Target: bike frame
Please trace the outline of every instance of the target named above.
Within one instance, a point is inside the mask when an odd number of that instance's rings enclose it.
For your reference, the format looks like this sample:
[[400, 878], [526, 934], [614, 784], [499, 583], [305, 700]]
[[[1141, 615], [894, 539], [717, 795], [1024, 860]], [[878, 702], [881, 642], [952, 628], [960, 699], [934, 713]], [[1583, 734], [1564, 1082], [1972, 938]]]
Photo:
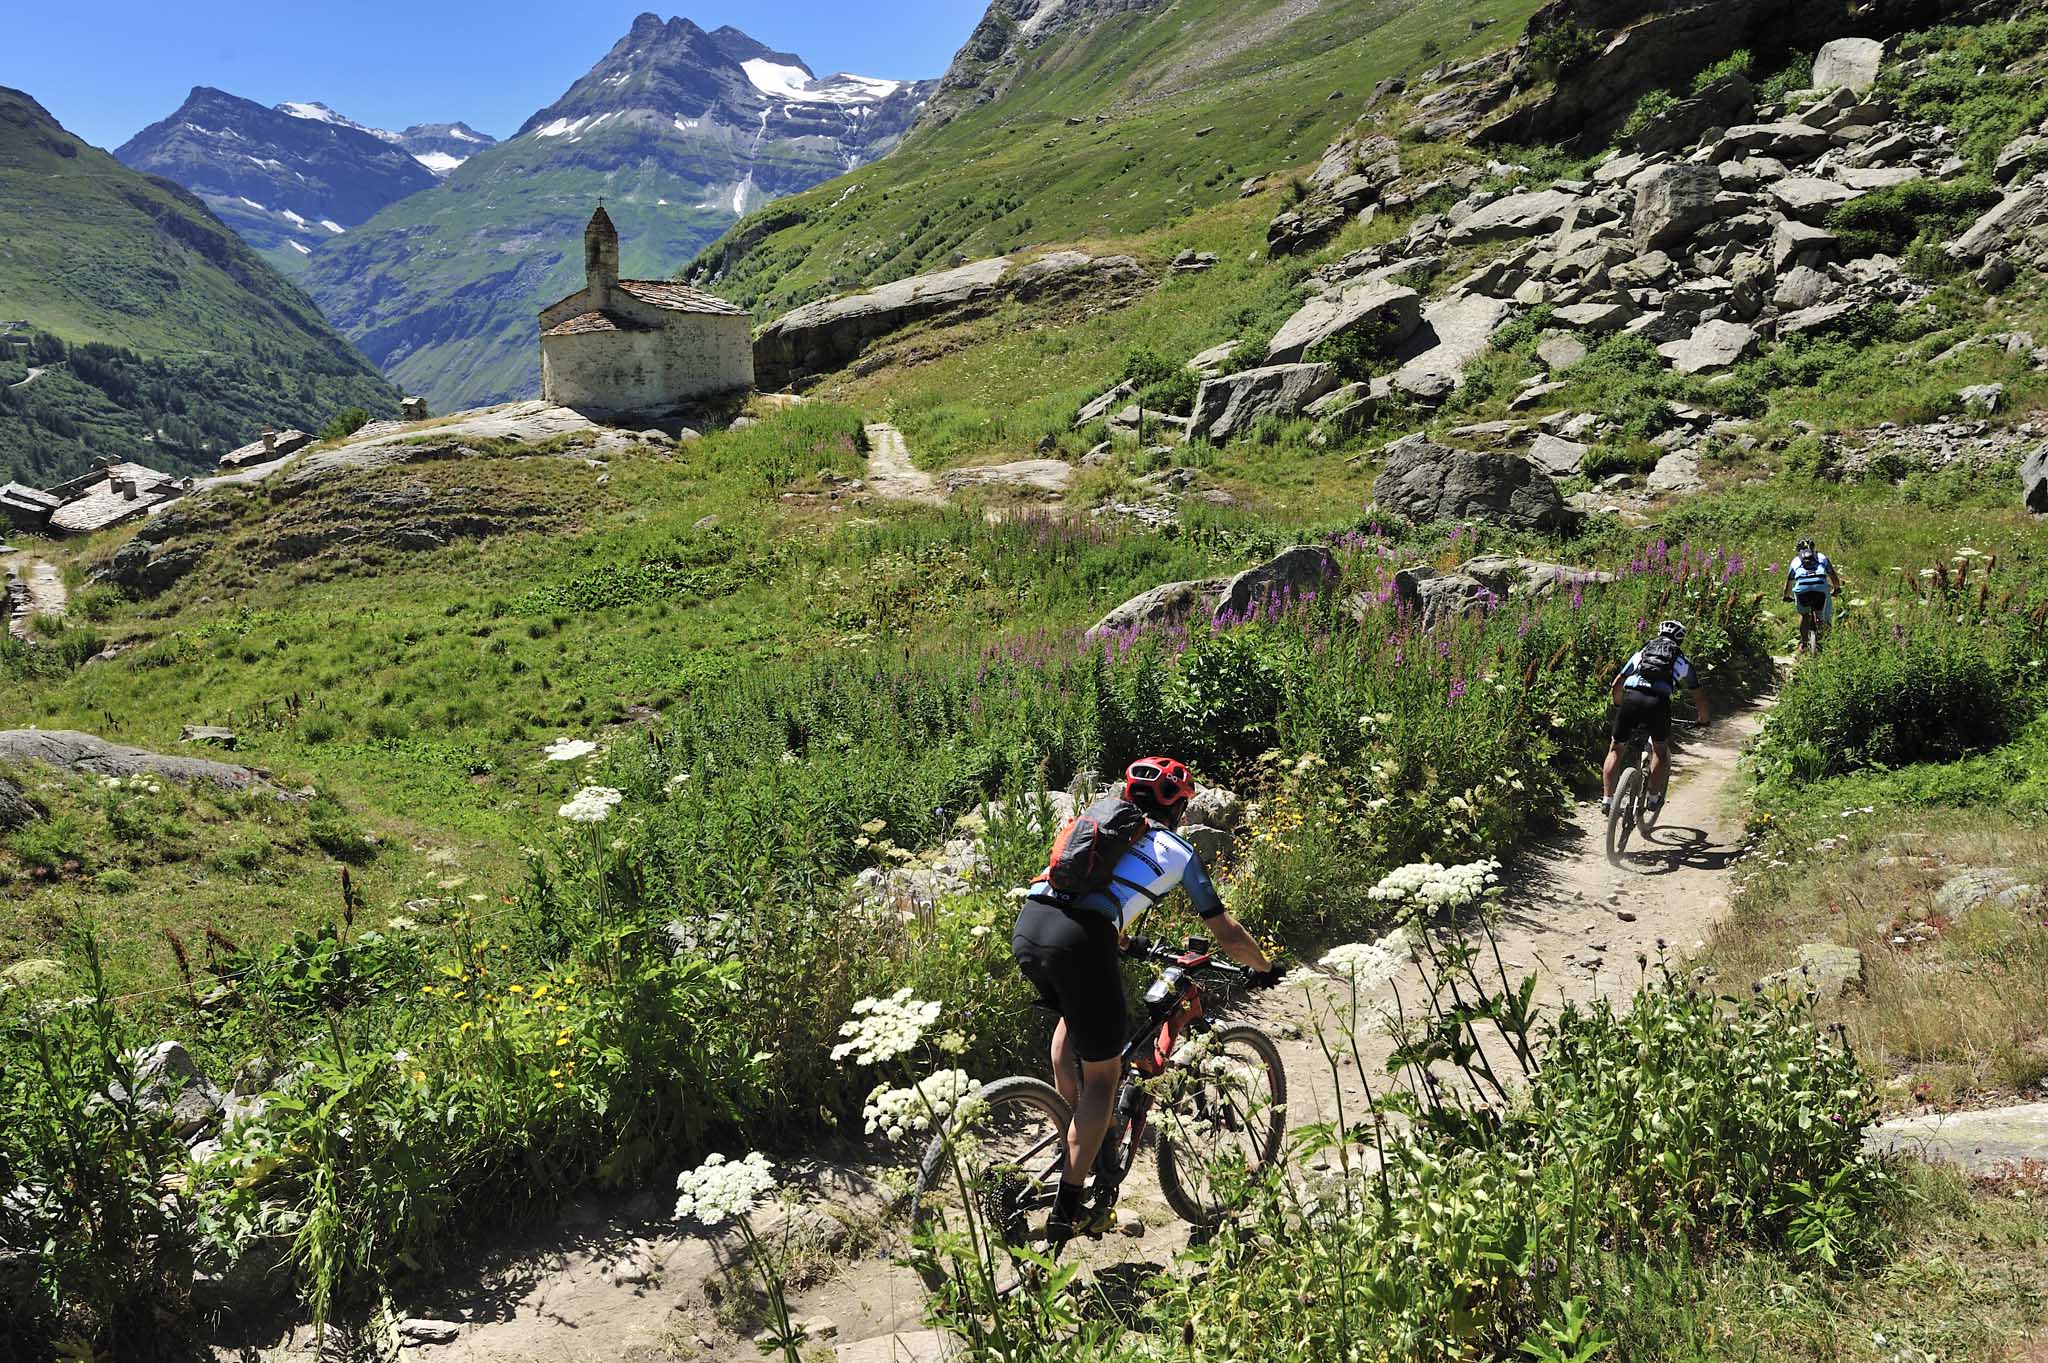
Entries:
[[1133, 1166], [1146, 1129], [1152, 1098], [1135, 1080], [1155, 1079], [1164, 1073], [1183, 1037], [1211, 1026], [1195, 971], [1215, 965], [1213, 951], [1192, 948], [1177, 952], [1137, 942], [1127, 954], [1168, 966], [1147, 992], [1148, 1018], [1136, 1030], [1123, 1051], [1123, 1075], [1105, 1142], [1114, 1141], [1123, 1147], [1120, 1175]]

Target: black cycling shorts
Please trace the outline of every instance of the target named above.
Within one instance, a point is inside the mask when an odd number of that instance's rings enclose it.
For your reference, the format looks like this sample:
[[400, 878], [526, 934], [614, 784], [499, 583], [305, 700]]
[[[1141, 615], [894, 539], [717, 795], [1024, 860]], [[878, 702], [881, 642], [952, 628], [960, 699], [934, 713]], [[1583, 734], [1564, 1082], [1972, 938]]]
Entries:
[[1796, 603], [1800, 612], [1806, 614], [1824, 614], [1829, 596], [1825, 591], [1803, 591], [1796, 594]]
[[1639, 733], [1645, 732], [1658, 743], [1669, 742], [1672, 731], [1671, 698], [1638, 688], [1625, 688], [1615, 714], [1612, 733], [1613, 744], [1620, 745], [1629, 742]]
[[1119, 964], [1119, 932], [1106, 914], [1027, 898], [1020, 909], [1013, 935], [1013, 956], [1025, 978], [1037, 988], [1042, 1002], [1066, 1020], [1070, 1041], [1083, 1062], [1100, 1062], [1117, 1058], [1125, 1047], [1127, 1026], [1123, 982]]

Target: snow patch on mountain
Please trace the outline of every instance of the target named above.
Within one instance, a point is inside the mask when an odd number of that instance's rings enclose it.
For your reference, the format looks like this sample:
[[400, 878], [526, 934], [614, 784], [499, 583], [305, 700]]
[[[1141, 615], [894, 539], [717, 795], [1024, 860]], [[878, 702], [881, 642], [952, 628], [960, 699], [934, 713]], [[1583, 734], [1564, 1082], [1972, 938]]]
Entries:
[[465, 163], [468, 158], [458, 157], [443, 152], [431, 152], [414, 156], [416, 161], [437, 175], [445, 177]]
[[822, 79], [813, 78], [805, 69], [756, 58], [740, 63], [749, 81], [758, 90], [774, 99], [803, 104], [853, 105], [881, 102], [903, 88], [905, 82], [841, 74]]

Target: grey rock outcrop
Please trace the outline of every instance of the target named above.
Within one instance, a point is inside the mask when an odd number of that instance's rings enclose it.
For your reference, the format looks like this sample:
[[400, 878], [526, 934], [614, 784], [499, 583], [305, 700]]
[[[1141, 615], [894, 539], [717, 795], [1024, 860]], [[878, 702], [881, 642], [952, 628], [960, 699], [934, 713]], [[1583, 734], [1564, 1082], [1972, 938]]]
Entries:
[[1160, 624], [1169, 623], [1212, 609], [1227, 583], [1226, 579], [1166, 583], [1128, 599], [1110, 611], [1087, 632], [1089, 638], [1132, 632]]
[[1580, 196], [1553, 189], [1508, 195], [1478, 209], [1456, 226], [1447, 239], [1453, 244], [1470, 244], [1527, 238], [1556, 231], [1581, 204]]
[[1716, 198], [1721, 192], [1720, 174], [1713, 166], [1674, 164], [1657, 167], [1644, 173], [1635, 180], [1636, 202], [1633, 225], [1634, 244], [1639, 254], [1684, 243], [1698, 230], [1717, 216]]
[[2048, 444], [2043, 444], [2023, 462], [2020, 473], [2023, 503], [2028, 510], [2037, 514], [2048, 515]]
[[206, 782], [231, 790], [259, 790], [277, 794], [276, 789], [260, 772], [244, 767], [195, 758], [167, 756], [107, 742], [93, 735], [72, 731], [26, 729], [0, 732], [0, 762], [45, 764], [62, 770], [83, 772], [97, 776], [127, 777], [145, 773], [184, 783]]
[[1327, 549], [1315, 546], [1294, 546], [1267, 562], [1237, 574], [1226, 583], [1214, 607], [1216, 616], [1243, 616], [1263, 603], [1282, 604], [1324, 589], [1337, 574], [1336, 560]]
[[104, 566], [91, 575], [90, 581], [116, 586], [131, 596], [143, 599], [154, 598], [174, 586], [203, 562], [211, 546], [204, 542], [188, 543], [172, 547], [154, 544], [138, 538], [121, 547]]
[[1954, 258], [1975, 265], [1996, 254], [2010, 261], [2038, 266], [2048, 259], [2048, 171], [2008, 191], [2000, 203], [1990, 210], [1946, 248]]
[[1799, 995], [1809, 995], [1822, 1002], [1832, 1002], [1852, 988], [1860, 989], [1863, 983], [1864, 965], [1860, 951], [1855, 947], [1829, 943], [1810, 943], [1798, 947], [1797, 962], [1792, 968], [1759, 981], [1759, 989]]
[[968, 316], [1004, 297], [1033, 298], [1071, 292], [1131, 296], [1151, 283], [1135, 260], [1120, 256], [1094, 258], [1078, 252], [1060, 252], [1022, 266], [1006, 256], [980, 261], [946, 271], [896, 281], [866, 292], [806, 305], [775, 321], [755, 339], [756, 385], [768, 391], [841, 367], [855, 360], [867, 345], [916, 322], [944, 315]]
[[1548, 475], [1525, 459], [1439, 445], [1418, 434], [1393, 443], [1383, 451], [1382, 469], [1373, 486], [1375, 502], [1414, 523], [1476, 520], [1512, 529], [1538, 531], [1565, 528], [1574, 520]]
[[1717, 320], [1701, 323], [1687, 339], [1659, 346], [1659, 351], [1680, 374], [1694, 374], [1729, 368], [1754, 352], [1760, 340], [1752, 327], [1731, 321]]
[[36, 806], [30, 802], [20, 786], [4, 777], [0, 777], [0, 832], [13, 831], [42, 816]]
[[117, 1084], [111, 1095], [118, 1101], [132, 1101], [139, 1111], [167, 1118], [174, 1135], [187, 1140], [205, 1131], [218, 1117], [225, 1101], [219, 1089], [201, 1072], [184, 1046], [176, 1041], [164, 1041], [130, 1054], [127, 1059], [135, 1086], [132, 1095]]
[[1702, 491], [1706, 485], [1700, 476], [1698, 458], [1691, 451], [1669, 453], [1661, 458], [1646, 480], [1649, 492], [1666, 495]]
[[1876, 39], [1851, 37], [1832, 40], [1821, 47], [1813, 66], [1812, 85], [1817, 90], [1827, 90], [1842, 87], [1860, 94], [1870, 89], [1876, 82], [1884, 55], [1884, 44]]
[[1414, 289], [1391, 283], [1376, 283], [1350, 287], [1333, 296], [1327, 295], [1313, 299], [1293, 315], [1274, 337], [1268, 347], [1268, 364], [1298, 363], [1308, 349], [1324, 341], [1353, 332], [1364, 334], [1376, 351], [1390, 351], [1411, 338], [1422, 324], [1422, 302]]
[[1337, 370], [1331, 364], [1288, 364], [1263, 367], [1204, 381], [1198, 391], [1190, 435], [1221, 444], [1249, 429], [1259, 419], [1266, 416], [1289, 417], [1301, 414], [1312, 402], [1335, 389], [1339, 381]]
[[1106, 418], [1128, 402], [1137, 392], [1137, 384], [1127, 380], [1118, 383], [1106, 392], [1084, 405], [1076, 414], [1072, 425], [1077, 429]]
[[1544, 432], [1537, 436], [1531, 446], [1528, 458], [1550, 476], [1559, 478], [1576, 476], [1580, 472], [1584, 458], [1592, 447]]
[[1394, 377], [1395, 384], [1412, 392], [1424, 387], [1438, 387], [1426, 381], [1433, 378], [1444, 379], [1443, 392], [1462, 384], [1465, 368], [1490, 347], [1492, 337], [1513, 317], [1516, 305], [1504, 299], [1474, 294], [1442, 298], [1424, 310], [1423, 322], [1404, 349], [1404, 361]]

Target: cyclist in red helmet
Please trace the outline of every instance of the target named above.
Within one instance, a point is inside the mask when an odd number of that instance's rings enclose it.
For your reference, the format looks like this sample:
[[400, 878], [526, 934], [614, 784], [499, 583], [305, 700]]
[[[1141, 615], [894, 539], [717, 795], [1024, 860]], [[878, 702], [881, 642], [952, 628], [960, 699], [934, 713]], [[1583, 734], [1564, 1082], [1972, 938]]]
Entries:
[[1144, 829], [1109, 870], [1106, 887], [1073, 895], [1054, 889], [1047, 875], [1032, 885], [1020, 909], [1013, 936], [1013, 956], [1046, 1005], [1060, 1015], [1050, 1051], [1055, 1084], [1073, 1112], [1061, 1185], [1048, 1229], [1054, 1241], [1100, 1231], [1100, 1225], [1083, 1224], [1083, 1189], [1108, 1127], [1128, 1029], [1119, 959], [1120, 942], [1140, 916], [1177, 889], [1184, 890], [1217, 946], [1256, 973], [1254, 984], [1269, 988], [1280, 976], [1259, 944], [1226, 909], [1197, 851], [1175, 832], [1197, 787], [1180, 761], [1154, 757], [1133, 762], [1125, 774], [1123, 798], [1144, 815]]

